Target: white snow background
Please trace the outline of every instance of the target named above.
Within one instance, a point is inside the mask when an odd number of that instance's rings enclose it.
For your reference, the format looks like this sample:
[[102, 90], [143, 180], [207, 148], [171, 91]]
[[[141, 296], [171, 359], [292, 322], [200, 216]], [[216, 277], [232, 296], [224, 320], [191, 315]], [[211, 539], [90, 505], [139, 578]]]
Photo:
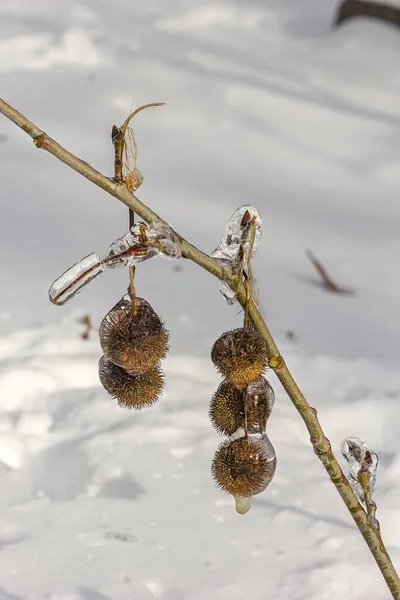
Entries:
[[[263, 312], [289, 366], [310, 403], [318, 409], [321, 422], [336, 452], [347, 434], [361, 437], [381, 456], [375, 497], [383, 536], [395, 564], [400, 568], [400, 375], [399, 368], [400, 74], [399, 69], [400, 31], [379, 23], [355, 21], [331, 31], [335, 0], [143, 0], [89, 0], [80, 4], [63, 0], [1, 0], [0, 5], [0, 95], [60, 143], [107, 175], [112, 175], [111, 126], [122, 123], [133, 105], [164, 100], [168, 106], [142, 112], [134, 121], [144, 182], [137, 195], [204, 251], [211, 252], [220, 241], [230, 214], [241, 204], [254, 204], [262, 213], [265, 227], [256, 262]], [[239, 325], [242, 317], [221, 298], [216, 280], [187, 260], [175, 272], [173, 262], [155, 258], [137, 269], [137, 289], [164, 319], [171, 332], [171, 353], [165, 362], [166, 388], [161, 402], [144, 412], [130, 412], [115, 406], [97, 380], [97, 361], [101, 353], [95, 331], [86, 343], [77, 317], [89, 312], [96, 325], [127, 290], [127, 271], [110, 271], [62, 309], [50, 305], [46, 293], [51, 282], [75, 261], [93, 251], [102, 252], [127, 229], [127, 208], [46, 153], [36, 150], [23, 132], [2, 117], [0, 121], [1, 218], [0, 225], [0, 600], [15, 600], [386, 600], [390, 595], [368, 549], [311, 448], [304, 425], [272, 373], [277, 400], [267, 431], [279, 457], [275, 479], [246, 516], [236, 515], [232, 500], [214, 488], [208, 468], [220, 440], [208, 420], [208, 403], [220, 380], [208, 357], [213, 342], [225, 330]], [[303, 251], [310, 247], [340, 284], [355, 287], [355, 297], [332, 296], [315, 284], [317, 278]]]

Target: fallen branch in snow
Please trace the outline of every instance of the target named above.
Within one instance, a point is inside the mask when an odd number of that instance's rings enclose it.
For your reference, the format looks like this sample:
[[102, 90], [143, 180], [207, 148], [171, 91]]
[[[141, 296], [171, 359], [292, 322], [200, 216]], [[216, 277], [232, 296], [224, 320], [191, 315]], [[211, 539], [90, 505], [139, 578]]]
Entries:
[[313, 254], [310, 250], [306, 250], [306, 255], [309, 259], [320, 276], [322, 281], [321, 282], [322, 287], [328, 291], [334, 293], [344, 295], [350, 295], [354, 294], [354, 290], [347, 288], [339, 286], [335, 283], [327, 272], [326, 268], [322, 264]]
[[392, 5], [362, 0], [343, 0], [336, 14], [333, 26], [337, 27], [347, 20], [357, 17], [365, 17], [372, 18], [398, 26], [400, 26], [400, 9]]
[[[271, 334], [254, 301], [250, 299], [248, 306], [248, 314], [255, 327], [266, 339], [269, 366], [273, 369], [306, 425], [314, 451], [325, 468], [360, 531], [376, 562], [394, 599], [400, 600], [400, 580], [384, 545], [379, 531], [370, 524], [367, 513], [359, 502], [332, 451], [330, 443], [323, 431], [319, 422], [316, 409], [309, 405], [288, 369]], [[138, 199], [127, 187], [124, 182], [118, 182], [101, 174], [88, 164], [66, 150], [7, 103], [0, 99], [0, 111], [32, 138], [36, 147], [47, 151], [107, 192], [122, 202], [149, 224], [167, 224], [155, 213]], [[246, 307], [246, 289], [239, 277], [231, 275], [215, 260], [192, 245], [180, 235], [176, 234], [181, 246], [182, 255], [189, 259], [221, 280], [225, 281], [234, 292], [242, 307]]]

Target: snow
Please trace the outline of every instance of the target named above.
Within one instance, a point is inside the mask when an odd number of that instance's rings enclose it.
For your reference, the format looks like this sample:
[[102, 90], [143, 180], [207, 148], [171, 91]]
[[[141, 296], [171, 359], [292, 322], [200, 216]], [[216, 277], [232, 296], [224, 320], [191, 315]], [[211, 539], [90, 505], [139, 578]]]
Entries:
[[[4, 0], [0, 7], [0, 66], [2, 97], [67, 148], [109, 176], [112, 172], [111, 126], [121, 124], [133, 105], [164, 100], [168, 106], [143, 111], [134, 122], [139, 147], [138, 166], [145, 180], [137, 195], [204, 251], [211, 252], [222, 238], [228, 218], [239, 205], [253, 204], [263, 216], [264, 232], [255, 260], [262, 310], [293, 374], [318, 415], [340, 461], [340, 442], [351, 434], [362, 438], [380, 457], [375, 495], [382, 533], [395, 565], [400, 568], [399, 484], [400, 446], [397, 424], [400, 415], [399, 330], [399, 171], [400, 79], [397, 67], [400, 42], [398, 29], [369, 21], [350, 21], [334, 32], [330, 27], [337, 3], [332, 0], [207, 1], [171, 0], [128, 1]], [[28, 137], [5, 119], [0, 119], [1, 202], [0, 402], [0, 600], [228, 600], [278, 598], [282, 600], [384, 600], [390, 596], [368, 550], [309, 444], [305, 427], [273, 374], [269, 374], [277, 399], [267, 430], [279, 459], [274, 480], [245, 516], [236, 515], [232, 499], [215, 490], [208, 468], [220, 440], [208, 420], [208, 403], [219, 381], [208, 354], [221, 332], [239, 326], [241, 315], [221, 299], [217, 281], [188, 261], [150, 260], [137, 268], [137, 289], [154, 307], [171, 331], [171, 351], [164, 365], [167, 389], [157, 405], [139, 413], [122, 410], [111, 401], [97, 380], [97, 362], [101, 353], [95, 331], [104, 315], [126, 292], [129, 277], [125, 269], [109, 272], [61, 309], [48, 302], [48, 286], [73, 263], [93, 251], [103, 255], [111, 242], [127, 231], [127, 209], [44, 152], [35, 151]], [[315, 284], [317, 278], [303, 251], [309, 247], [339, 284], [356, 289], [354, 297], [330, 295]], [[88, 341], [81, 340], [80, 316], [91, 315], [95, 328]]]

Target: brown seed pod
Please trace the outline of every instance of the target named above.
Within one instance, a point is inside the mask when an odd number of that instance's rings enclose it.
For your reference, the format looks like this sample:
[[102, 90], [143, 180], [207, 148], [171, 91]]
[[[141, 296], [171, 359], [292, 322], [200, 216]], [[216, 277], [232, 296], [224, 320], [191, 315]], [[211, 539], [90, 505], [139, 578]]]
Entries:
[[140, 409], [155, 403], [160, 397], [163, 387], [163, 379], [162, 372], [159, 366], [154, 367], [150, 369], [145, 373], [141, 375], [135, 376], [128, 373], [123, 369], [109, 360], [105, 356], [101, 356], [99, 363], [99, 378], [101, 383], [106, 390], [113, 398], [117, 399], [119, 405], [131, 409], [133, 408]]
[[253, 440], [249, 438], [242, 437], [235, 440], [222, 443], [215, 454], [211, 468], [211, 473], [218, 487], [236, 497], [249, 497], [261, 493], [271, 481], [275, 471], [276, 461], [275, 457], [268, 454], [268, 447], [259, 440]]
[[265, 340], [261, 334], [255, 330], [250, 328], [239, 328], [228, 332], [221, 335], [212, 348], [211, 355], [212, 360], [220, 373], [232, 382], [235, 387], [242, 388], [252, 381], [260, 376], [265, 369], [267, 360], [266, 351], [266, 344]]
[[136, 313], [132, 313], [132, 306], [129, 300], [123, 299], [115, 305], [102, 321], [100, 328], [100, 341], [102, 349], [106, 357], [117, 365], [135, 375], [143, 374], [158, 363], [166, 354], [168, 350], [168, 340], [169, 336], [161, 320], [147, 301], [142, 298], [136, 297]]
[[248, 433], [261, 433], [265, 431], [266, 423], [271, 413], [274, 402], [274, 393], [272, 388], [268, 381], [263, 377], [259, 377], [246, 388], [242, 390], [237, 389], [230, 381], [225, 379], [220, 385], [212, 398], [210, 405], [209, 416], [213, 425], [218, 432], [223, 435], [231, 435], [240, 427], [244, 427], [245, 423], [245, 413], [244, 408], [246, 391], [247, 393], [247, 429]]

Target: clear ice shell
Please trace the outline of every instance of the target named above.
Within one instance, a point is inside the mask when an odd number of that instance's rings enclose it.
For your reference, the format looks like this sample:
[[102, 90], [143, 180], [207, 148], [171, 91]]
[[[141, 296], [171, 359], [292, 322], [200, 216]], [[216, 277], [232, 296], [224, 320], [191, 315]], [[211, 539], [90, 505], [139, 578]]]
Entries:
[[72, 298], [105, 270], [133, 266], [158, 254], [166, 258], [175, 259], [182, 257], [179, 238], [172, 228], [167, 224], [161, 222], [148, 227], [142, 223], [135, 224], [128, 233], [114, 241], [110, 246], [106, 255], [102, 260], [98, 254], [93, 253], [79, 261], [62, 274], [51, 286], [49, 292], [49, 298], [54, 304], [62, 305]]
[[251, 423], [248, 423], [248, 430], [252, 433], [264, 433], [267, 421], [271, 414], [275, 401], [275, 395], [272, 387], [268, 381], [263, 377], [261, 376], [247, 386], [247, 393], [250, 404], [250, 415], [252, 419]]
[[[250, 205], [243, 205], [234, 212], [229, 220], [224, 238], [211, 255], [211, 257], [217, 260], [224, 268], [229, 269], [234, 273], [240, 268], [239, 251], [241, 244], [244, 250], [244, 259], [245, 263], [255, 255], [262, 233], [262, 229], [263, 223], [259, 211], [254, 207]], [[232, 305], [237, 301], [234, 293], [225, 282], [221, 281], [219, 287], [220, 291], [229, 305]], [[255, 218], [255, 236], [251, 256], [248, 255], [251, 242], [249, 235], [250, 230], [249, 223], [254, 216]], [[243, 219], [247, 211], [249, 218]]]
[[[128, 266], [133, 266], [147, 257], [148, 251], [141, 243], [141, 229], [139, 224], [135, 224], [128, 233], [112, 242], [109, 248], [106, 256], [103, 260], [105, 269], [111, 269]], [[134, 248], [137, 248], [136, 253], [135, 255], [133, 251], [129, 251]]]
[[270, 476], [268, 481], [257, 491], [255, 495], [263, 492], [268, 486], [271, 482], [274, 476], [277, 462], [275, 450], [267, 435], [264, 433], [260, 435], [258, 434], [250, 434], [249, 437], [252, 441], [256, 441], [258, 444], [262, 445], [264, 452], [270, 464]]
[[103, 266], [100, 258], [97, 254], [92, 253], [71, 267], [58, 278], [51, 286], [49, 290], [49, 299], [55, 304], [62, 305], [82, 290], [82, 288], [99, 276], [103, 271]]
[[341, 452], [347, 462], [348, 470], [348, 478], [351, 486], [360, 501], [364, 503], [364, 491], [359, 481], [359, 476], [360, 472], [367, 472], [369, 476], [369, 490], [372, 496], [375, 487], [376, 479], [376, 475], [378, 464], [378, 455], [370, 450], [364, 441], [357, 437], [352, 436], [345, 439], [341, 445]]
[[182, 258], [180, 239], [174, 230], [166, 223], [160, 222], [158, 223], [153, 223], [147, 230], [146, 235], [149, 245], [156, 251], [165, 258], [172, 259], [178, 259]]

